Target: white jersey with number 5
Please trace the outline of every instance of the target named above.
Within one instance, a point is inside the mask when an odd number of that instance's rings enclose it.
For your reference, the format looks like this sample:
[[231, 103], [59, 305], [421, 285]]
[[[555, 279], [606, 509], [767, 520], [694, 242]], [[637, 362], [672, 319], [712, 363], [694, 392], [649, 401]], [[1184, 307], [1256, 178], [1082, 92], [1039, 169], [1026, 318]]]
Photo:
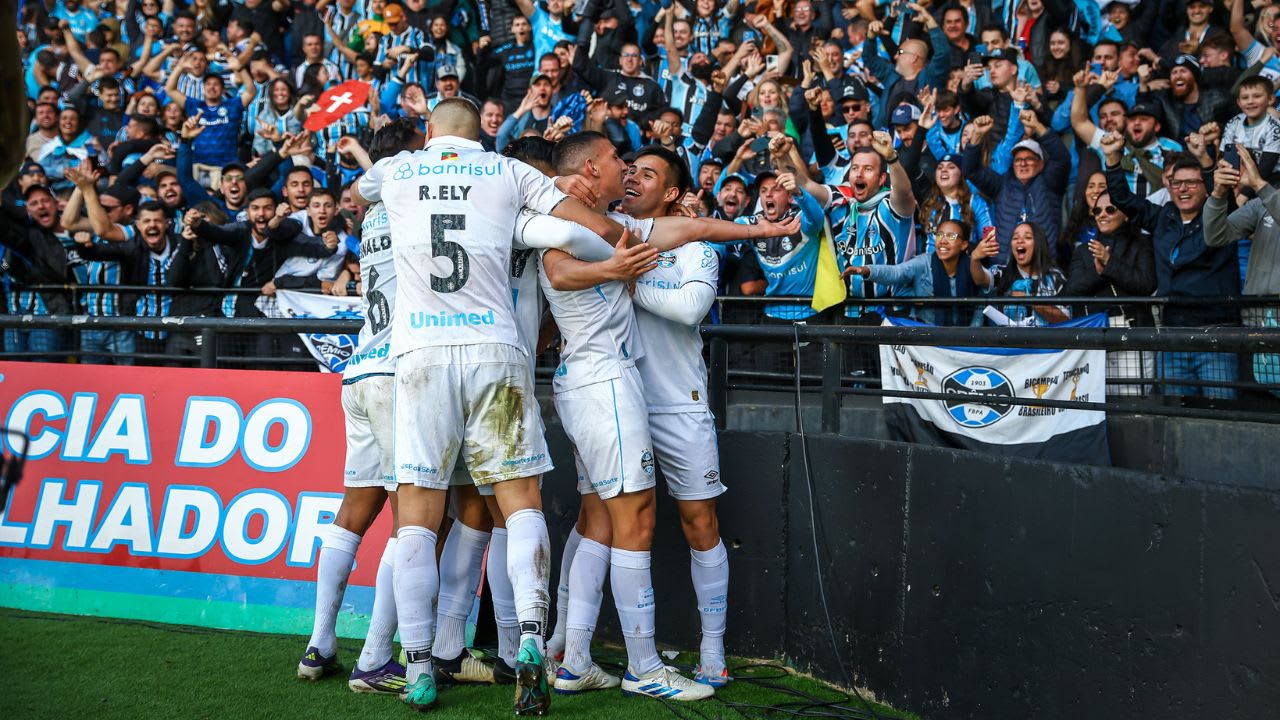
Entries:
[[513, 231], [521, 207], [549, 214], [565, 197], [549, 178], [524, 163], [483, 150], [480, 143], [450, 136], [431, 138], [424, 149], [381, 160], [359, 180], [359, 194], [371, 201], [381, 200], [387, 208], [398, 280], [397, 306], [392, 325], [392, 350], [397, 356], [422, 347], [497, 343], [521, 347], [512, 304], [510, 275]]
[[379, 202], [368, 207], [361, 227], [360, 252], [359, 256], [363, 314], [365, 319], [358, 337], [357, 347], [344, 370], [344, 379], [351, 379], [371, 374], [394, 373], [395, 368], [394, 357], [390, 350], [391, 322], [395, 303], [396, 279], [387, 213], [383, 203]]

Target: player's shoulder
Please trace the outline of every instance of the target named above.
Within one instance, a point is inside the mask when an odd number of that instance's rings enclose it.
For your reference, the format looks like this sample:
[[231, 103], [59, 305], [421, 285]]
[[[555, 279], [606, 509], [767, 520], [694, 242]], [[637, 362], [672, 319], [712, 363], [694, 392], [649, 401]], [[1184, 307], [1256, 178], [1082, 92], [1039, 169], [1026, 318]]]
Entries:
[[610, 211], [607, 215], [608, 217], [634, 233], [640, 233], [646, 241], [655, 223], [655, 218], [638, 219], [624, 213], [617, 211]]

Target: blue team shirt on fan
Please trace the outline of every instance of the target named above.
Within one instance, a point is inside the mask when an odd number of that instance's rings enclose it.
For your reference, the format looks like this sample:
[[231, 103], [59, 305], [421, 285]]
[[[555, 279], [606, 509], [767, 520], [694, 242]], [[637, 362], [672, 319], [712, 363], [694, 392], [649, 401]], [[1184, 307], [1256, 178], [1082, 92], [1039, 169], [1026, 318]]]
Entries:
[[[854, 266], [901, 264], [916, 254], [913, 216], [902, 217], [892, 209], [888, 190], [883, 190], [865, 203], [857, 203], [852, 196], [852, 190], [846, 186], [828, 186], [832, 199], [828, 212], [835, 241], [836, 252], [841, 270]], [[890, 286], [878, 284], [854, 274], [850, 279], [849, 296], [853, 298], [888, 297], [909, 292], [905, 289], [896, 291]], [[859, 317], [860, 308], [850, 307], [845, 310], [848, 317]], [[852, 228], [848, 222], [851, 212], [857, 212]]]
[[[805, 191], [797, 198], [801, 219], [801, 231], [795, 235], [746, 241], [754, 252], [766, 281], [765, 296], [794, 296], [809, 297], [813, 295], [820, 242], [825, 225], [825, 217], [816, 200]], [[770, 317], [788, 320], [801, 320], [816, 314], [809, 304], [779, 304], [764, 306], [764, 313]], [[760, 214], [736, 218], [737, 224], [759, 224]], [[782, 218], [793, 216], [795, 211], [788, 211]]]
[[552, 19], [544, 4], [538, 3], [530, 20], [534, 43], [535, 61], [547, 53], [553, 52], [556, 43], [562, 40], [573, 42], [576, 38], [563, 30], [561, 22]]
[[220, 167], [238, 160], [237, 140], [244, 112], [244, 108], [238, 98], [226, 100], [215, 106], [203, 101], [188, 98], [184, 110], [188, 118], [203, 110], [199, 124], [205, 128], [192, 142], [193, 162]]
[[83, 6], [74, 12], [69, 11], [65, 6], [60, 3], [51, 15], [60, 20], [66, 20], [74, 37], [81, 43], [85, 43], [89, 33], [97, 27], [99, 19], [93, 11]]

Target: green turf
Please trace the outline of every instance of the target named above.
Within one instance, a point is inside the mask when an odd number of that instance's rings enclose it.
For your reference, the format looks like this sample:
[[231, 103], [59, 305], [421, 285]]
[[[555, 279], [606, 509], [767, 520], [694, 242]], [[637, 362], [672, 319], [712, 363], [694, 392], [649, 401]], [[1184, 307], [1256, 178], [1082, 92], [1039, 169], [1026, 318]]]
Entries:
[[[0, 612], [0, 718], [53, 718], [138, 720], [148, 718], [207, 718], [221, 720], [245, 718], [363, 719], [417, 717], [394, 697], [358, 695], [347, 690], [345, 674], [310, 684], [293, 677], [306, 638], [7, 610]], [[645, 718], [741, 718], [794, 717], [799, 704], [809, 702], [788, 691], [843, 704], [850, 710], [821, 709], [822, 717], [871, 717], [859, 701], [809, 679], [791, 674], [776, 665], [734, 670], [741, 679], [718, 692], [715, 700], [695, 704], [665, 703], [645, 698], [623, 698], [617, 691], [555, 697], [550, 715], [559, 718], [626, 720]], [[513, 690], [508, 687], [482, 686], [443, 689], [438, 707], [426, 717], [449, 719], [510, 718]], [[359, 655], [359, 641], [340, 640], [340, 658], [349, 663]], [[603, 666], [622, 660], [617, 651], [601, 649], [597, 658]], [[913, 718], [878, 705], [874, 708], [881, 718]], [[747, 707], [787, 705], [790, 713]], [[675, 664], [692, 661], [682, 655]]]

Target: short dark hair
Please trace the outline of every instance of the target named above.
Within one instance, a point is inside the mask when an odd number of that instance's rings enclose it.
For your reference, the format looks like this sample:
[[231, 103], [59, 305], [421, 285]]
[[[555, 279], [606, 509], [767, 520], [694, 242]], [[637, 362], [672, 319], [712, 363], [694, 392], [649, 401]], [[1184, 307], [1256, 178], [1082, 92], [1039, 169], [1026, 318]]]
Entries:
[[964, 22], [967, 28], [969, 17], [969, 12], [961, 5], [953, 3], [949, 3], [943, 7], [941, 17], [945, 18], [946, 13], [953, 11], [958, 11], [962, 14]]
[[552, 156], [552, 166], [558, 174], [570, 174], [576, 172], [581, 166], [584, 160], [593, 155], [593, 146], [602, 141], [610, 144], [609, 138], [600, 132], [594, 131], [583, 131], [564, 138], [555, 146]]
[[1127, 111], [1127, 107], [1122, 100], [1115, 97], [1108, 97], [1100, 102], [1097, 109], [1101, 110], [1103, 106], [1110, 104], [1120, 104], [1122, 111]]
[[1113, 46], [1118, 56], [1120, 52], [1120, 43], [1113, 40], [1105, 39], [1101, 39], [1095, 44], [1094, 49], [1095, 51], [1102, 46]]
[[1001, 39], [1008, 40], [1009, 36], [1008, 31], [1002, 26], [998, 24], [993, 24], [981, 28], [978, 34], [980, 34], [992, 31], [1000, 33]]
[[156, 117], [152, 116], [146, 116], [134, 115], [129, 119], [140, 127], [145, 137], [156, 137], [160, 131], [160, 124]]
[[544, 164], [549, 167], [554, 167], [552, 160], [556, 147], [554, 143], [540, 136], [528, 136], [513, 140], [504, 148], [501, 154], [507, 157], [513, 158], [529, 164], [538, 163]]
[[688, 191], [691, 185], [691, 174], [685, 161], [675, 152], [659, 145], [649, 145], [636, 152], [635, 159], [647, 156], [657, 157], [664, 161], [669, 167], [669, 181], [679, 190], [681, 195]]
[[147, 200], [139, 205], [137, 209], [137, 215], [140, 215], [145, 212], [158, 212], [165, 213], [166, 211], [165, 207], [157, 201], [151, 200]]
[[1259, 74], [1245, 78], [1239, 82], [1238, 90], [1242, 90], [1248, 87], [1255, 87], [1263, 90], [1268, 97], [1274, 95], [1275, 87], [1271, 80], [1265, 76]]
[[246, 205], [263, 198], [269, 199], [274, 203], [276, 202], [277, 198], [275, 194], [271, 189], [264, 187], [260, 187], [252, 190], [248, 193], [246, 200]]
[[99, 84], [99, 91], [106, 90], [120, 90], [121, 88], [120, 83], [113, 77], [108, 76], [100, 79]]
[[1211, 48], [1231, 53], [1235, 51], [1235, 46], [1234, 41], [1231, 35], [1224, 31], [1211, 33], [1201, 44], [1199, 49]]
[[870, 154], [876, 157], [879, 163], [881, 173], [885, 173], [887, 170], [883, 157], [873, 148], [869, 146], [854, 147], [850, 152], [850, 159], [859, 154]]
[[956, 92], [945, 89], [940, 89], [935, 98], [935, 107], [938, 109], [945, 109], [957, 106], [959, 105], [959, 98]]
[[555, 61], [559, 66], [561, 63], [559, 56], [553, 52], [547, 52], [538, 57], [538, 63], [540, 65], [544, 59], [545, 60], [550, 59]]
[[400, 118], [387, 124], [375, 132], [370, 142], [368, 150], [370, 157], [375, 163], [382, 159], [394, 156], [403, 151], [412, 149], [410, 145], [411, 140], [418, 131], [418, 126], [415, 119], [407, 118]]
[[123, 59], [120, 54], [116, 48], [110, 46], [102, 48], [99, 52], [99, 62], [103, 54], [109, 53], [115, 56], [118, 62]]
[[333, 191], [324, 186], [320, 185], [313, 188], [308, 197], [308, 201], [318, 197], [326, 197], [333, 201], [336, 205], [338, 201], [338, 198]]
[[311, 173], [311, 171], [308, 167], [302, 166], [294, 166], [285, 173], [283, 178], [285, 183], [287, 183], [289, 178], [294, 175], [299, 173], [304, 174], [314, 182], [314, 177]]
[[1194, 170], [1198, 175], [1202, 173], [1202, 168], [1198, 161], [1191, 157], [1185, 155], [1178, 158], [1174, 161], [1171, 176], [1181, 170]]

